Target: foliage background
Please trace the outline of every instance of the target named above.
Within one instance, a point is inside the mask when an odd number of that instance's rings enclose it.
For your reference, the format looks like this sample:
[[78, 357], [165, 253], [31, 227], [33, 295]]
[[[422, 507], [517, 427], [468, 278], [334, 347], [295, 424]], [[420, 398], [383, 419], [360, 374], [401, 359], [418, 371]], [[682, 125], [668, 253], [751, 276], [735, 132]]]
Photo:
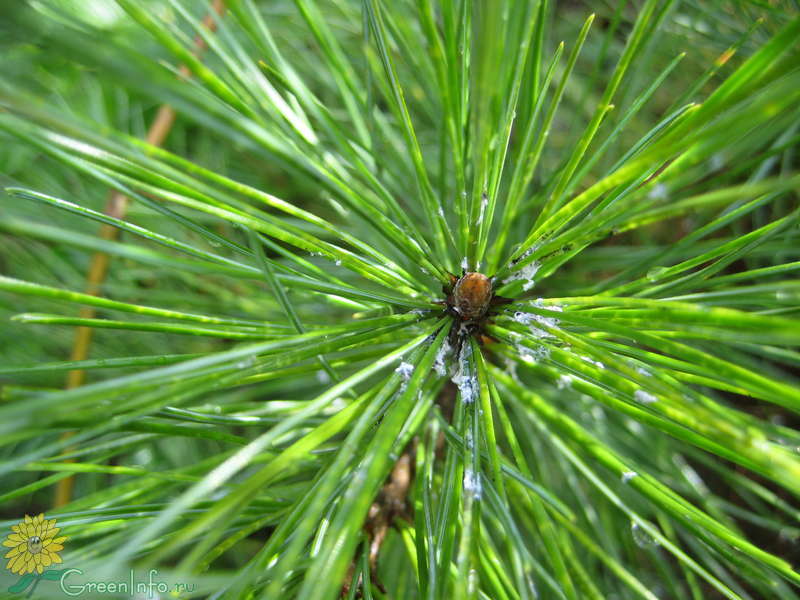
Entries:
[[[3, 5], [0, 165], [5, 192], [0, 201], [0, 436], [3, 530], [26, 513], [55, 515], [70, 538], [64, 564], [106, 574], [158, 566], [167, 579], [196, 581], [198, 597], [337, 598], [342, 579], [368, 578], [367, 597], [610, 598], [796, 598], [798, 458], [798, 318], [797, 142], [800, 123], [800, 28], [797, 2], [442, 3], [428, 2], [232, 2], [188, 80], [175, 74], [189, 60], [205, 2], [41, 1]], [[441, 286], [467, 256], [468, 267], [500, 272], [501, 294], [519, 299], [492, 320], [491, 343], [445, 358]], [[381, 544], [378, 569], [369, 570], [369, 532], [362, 527], [372, 504], [386, 507], [386, 478], [401, 455], [415, 466], [406, 506]], [[101, 296], [123, 304], [99, 304], [95, 321], [75, 320], [89, 299], [57, 291], [83, 292], [93, 251], [112, 256]], [[116, 242], [96, 236], [110, 187], [129, 192], [128, 228]], [[164, 102], [178, 110], [162, 152], [138, 144]], [[76, 324], [95, 328], [89, 360], [68, 364]], [[54, 488], [77, 472], [72, 502], [53, 508]], [[89, 385], [63, 392], [66, 374], [80, 365]]]

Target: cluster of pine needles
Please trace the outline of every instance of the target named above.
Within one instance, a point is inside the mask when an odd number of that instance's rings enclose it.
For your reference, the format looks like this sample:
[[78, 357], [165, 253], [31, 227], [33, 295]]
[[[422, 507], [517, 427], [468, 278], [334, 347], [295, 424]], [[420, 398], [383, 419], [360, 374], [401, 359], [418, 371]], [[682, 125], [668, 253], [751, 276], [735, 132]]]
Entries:
[[[47, 514], [67, 536], [59, 568], [80, 568], [90, 579], [125, 580], [130, 569], [193, 584], [180, 598], [406, 599], [799, 598], [800, 464], [800, 237], [798, 215], [800, 116], [800, 7], [795, 0], [624, 0], [594, 3], [511, 0], [330, 1], [40, 0], [4, 5], [0, 107], [0, 500], [2, 535], [26, 515]], [[35, 593], [57, 593], [55, 584], [42, 581]]]

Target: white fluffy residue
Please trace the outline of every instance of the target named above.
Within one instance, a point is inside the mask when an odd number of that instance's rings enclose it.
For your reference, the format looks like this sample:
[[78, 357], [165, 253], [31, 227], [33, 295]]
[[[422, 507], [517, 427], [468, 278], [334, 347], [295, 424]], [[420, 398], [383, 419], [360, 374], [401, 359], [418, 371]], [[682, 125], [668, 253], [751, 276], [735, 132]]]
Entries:
[[549, 347], [543, 345], [539, 345], [534, 351], [534, 357], [539, 361], [545, 360], [550, 357], [551, 351]]
[[482, 495], [482, 486], [479, 474], [477, 474], [469, 467], [467, 467], [464, 472], [463, 484], [465, 492], [471, 493], [474, 499], [479, 500]]
[[472, 352], [470, 344], [465, 343], [462, 347], [458, 359], [457, 368], [451, 379], [453, 383], [457, 386], [461, 394], [463, 403], [471, 403], [476, 399], [478, 392], [478, 384], [476, 376], [471, 371], [469, 361]]
[[[550, 355], [550, 349], [546, 346], [540, 345], [532, 349], [526, 346], [519, 341], [515, 342], [515, 348], [520, 358], [525, 362], [531, 364], [537, 363], [537, 362], [548, 359]], [[519, 334], [515, 334], [520, 338]]]
[[590, 357], [586, 356], [580, 356], [580, 358], [586, 362], [591, 364], [595, 366], [600, 369], [605, 369], [605, 365], [601, 362], [595, 360]]
[[403, 361], [395, 370], [401, 377], [402, 381], [400, 389], [401, 392], [405, 390], [410, 379], [414, 371], [414, 365]]
[[481, 224], [484, 218], [485, 212], [488, 205], [488, 196], [483, 193], [481, 201], [479, 217], [476, 224]]
[[536, 315], [520, 311], [516, 311], [513, 316], [513, 320], [524, 325], [529, 325], [535, 319]]
[[523, 281], [523, 290], [526, 291], [530, 290], [535, 284], [535, 277], [541, 265], [538, 261], [533, 261], [526, 265], [519, 270], [503, 280], [504, 285], [518, 280]]
[[462, 401], [467, 404], [474, 402], [478, 394], [478, 388], [477, 381], [475, 377], [468, 374], [466, 375], [458, 376], [454, 383], [456, 383], [461, 394]]
[[535, 358], [530, 349], [526, 347], [521, 345], [517, 345], [516, 349], [519, 356], [522, 361], [529, 364], [534, 364], [537, 362]]
[[[521, 324], [528, 326], [533, 336], [539, 338], [552, 336], [549, 332], [538, 326], [543, 326], [549, 328], [556, 328], [560, 322], [558, 318], [545, 316], [521, 311], [518, 311], [513, 314], [512, 319]], [[538, 298], [532, 305], [536, 308], [558, 312], [562, 312], [562, 308], [556, 305], [550, 306], [545, 306], [542, 298]]]
[[656, 183], [650, 190], [647, 194], [649, 198], [653, 199], [662, 200], [668, 198], [668, 190], [667, 186], [663, 183]]
[[414, 367], [411, 363], [403, 362], [395, 369], [395, 372], [399, 373], [404, 381], [408, 381], [411, 377], [414, 371]]
[[621, 480], [623, 483], [627, 483], [632, 479], [639, 475], [635, 472], [631, 471], [626, 471], [622, 473]]
[[535, 362], [533, 357], [529, 348], [522, 343], [523, 336], [521, 334], [512, 331], [509, 335], [512, 340], [518, 355], [524, 362], [531, 364]]
[[570, 375], [561, 375], [556, 382], [557, 388], [560, 390], [571, 388], [573, 379]]
[[451, 346], [446, 337], [443, 344], [439, 349], [434, 360], [433, 367], [438, 376], [443, 377], [447, 376], [446, 360], [451, 351]]
[[657, 397], [643, 390], [639, 389], [634, 392], [634, 396], [635, 400], [643, 404], [651, 404], [657, 402]]

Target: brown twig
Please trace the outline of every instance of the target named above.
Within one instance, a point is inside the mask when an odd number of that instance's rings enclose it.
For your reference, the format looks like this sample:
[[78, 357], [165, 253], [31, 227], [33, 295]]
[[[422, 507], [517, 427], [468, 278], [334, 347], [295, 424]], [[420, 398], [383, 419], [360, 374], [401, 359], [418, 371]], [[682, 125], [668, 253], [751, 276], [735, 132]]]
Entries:
[[[176, 113], [171, 106], [164, 104], [159, 107], [157, 114], [148, 131], [145, 139], [150, 145], [161, 146], [168, 135], [175, 121]], [[110, 259], [108, 254], [98, 251], [93, 254], [87, 274], [86, 294], [101, 296], [101, 289], [107, 275]], [[77, 327], [70, 357], [72, 361], [85, 360], [88, 356], [94, 330], [90, 327]], [[129, 200], [127, 196], [117, 191], [110, 192], [104, 211], [106, 215], [119, 219], [125, 218]], [[58, 482], [54, 497], [54, 507], [58, 508], [70, 502], [74, 485], [74, 474]], [[77, 369], [69, 371], [66, 383], [66, 389], [73, 389], [84, 384], [86, 375], [84, 370]], [[119, 237], [119, 230], [111, 225], [102, 224], [98, 234], [102, 240], [113, 241]], [[207, 47], [205, 40], [198, 34], [194, 40], [194, 55], [199, 56]], [[203, 24], [209, 31], [215, 32], [217, 22], [213, 14], [208, 14], [204, 19]], [[211, 8], [218, 15], [223, 15], [225, 10], [225, 0], [213, 0]], [[81, 307], [80, 318], [93, 318], [96, 314], [94, 307]], [[191, 77], [191, 70], [185, 65], [180, 65], [180, 74], [185, 77]], [[61, 440], [70, 438], [75, 432], [64, 432]]]
[[[369, 558], [368, 556], [371, 579], [382, 593], [387, 593], [377, 576], [377, 566], [380, 549], [390, 528], [398, 518], [411, 520], [407, 497], [413, 477], [414, 465], [412, 451], [407, 450], [397, 461], [387, 481], [381, 489], [369, 510], [364, 527], [370, 537]], [[356, 565], [354, 561], [350, 566], [341, 593], [341, 597], [346, 597], [350, 591], [350, 585]], [[363, 581], [360, 577], [357, 585], [363, 586]]]

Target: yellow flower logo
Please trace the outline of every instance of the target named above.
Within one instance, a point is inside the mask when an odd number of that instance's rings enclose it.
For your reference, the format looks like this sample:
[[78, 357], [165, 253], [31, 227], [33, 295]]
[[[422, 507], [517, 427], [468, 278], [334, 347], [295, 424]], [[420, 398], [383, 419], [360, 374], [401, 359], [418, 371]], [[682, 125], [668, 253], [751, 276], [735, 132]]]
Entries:
[[34, 517], [27, 516], [17, 525], [12, 526], [12, 532], [2, 544], [12, 549], [4, 556], [9, 560], [6, 566], [12, 573], [23, 575], [37, 571], [40, 575], [47, 566], [63, 562], [57, 552], [63, 550], [63, 543], [67, 538], [66, 536], [56, 537], [61, 528], [55, 527], [56, 519], [48, 520], [44, 519], [44, 513]]

